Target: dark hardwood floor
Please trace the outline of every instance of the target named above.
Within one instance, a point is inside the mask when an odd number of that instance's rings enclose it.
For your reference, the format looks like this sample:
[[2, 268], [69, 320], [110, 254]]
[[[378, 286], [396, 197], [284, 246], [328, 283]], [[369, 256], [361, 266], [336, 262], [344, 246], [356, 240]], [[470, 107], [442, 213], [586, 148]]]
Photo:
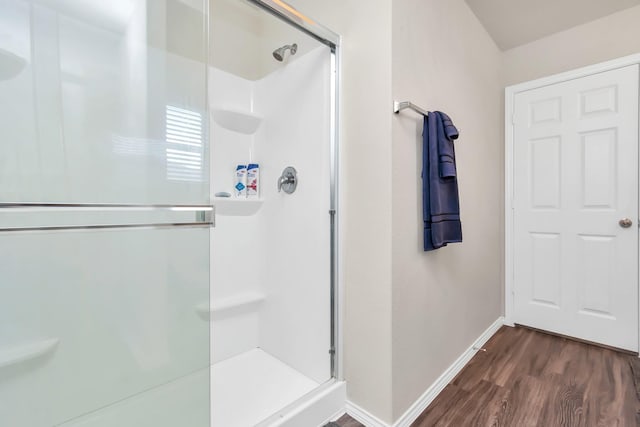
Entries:
[[[640, 427], [637, 415], [640, 408], [630, 364], [638, 362], [636, 357], [595, 346], [523, 328], [503, 327], [485, 346], [487, 352], [479, 352], [412, 425], [412, 427], [457, 427], [476, 426], [481, 427]], [[359, 423], [344, 415], [337, 423], [342, 427], [363, 427]]]
[[470, 362], [414, 423], [412, 427], [461, 426], [550, 426], [582, 426], [586, 427], [637, 426], [636, 416], [639, 406], [630, 365], [631, 356], [610, 350], [523, 328], [504, 327], [485, 345], [487, 352], [478, 352]]

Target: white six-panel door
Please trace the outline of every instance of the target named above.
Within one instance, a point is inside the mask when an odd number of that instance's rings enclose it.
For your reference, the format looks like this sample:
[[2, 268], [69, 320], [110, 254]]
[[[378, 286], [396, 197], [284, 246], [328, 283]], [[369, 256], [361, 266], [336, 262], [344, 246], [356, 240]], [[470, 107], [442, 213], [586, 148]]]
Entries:
[[[637, 352], [638, 350], [638, 64], [515, 94], [513, 165], [513, 261], [514, 322], [520, 324]], [[623, 228], [618, 222], [625, 217], [633, 221], [631, 227]]]

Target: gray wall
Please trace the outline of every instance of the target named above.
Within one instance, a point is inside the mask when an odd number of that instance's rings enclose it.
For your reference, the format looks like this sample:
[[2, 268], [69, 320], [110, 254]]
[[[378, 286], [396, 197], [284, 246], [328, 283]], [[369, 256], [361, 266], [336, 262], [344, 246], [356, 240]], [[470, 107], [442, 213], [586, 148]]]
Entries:
[[408, 111], [392, 118], [393, 128], [393, 243], [392, 261], [393, 299], [392, 316], [393, 362], [393, 415], [395, 420], [501, 315], [502, 271], [503, 154], [501, 98], [502, 94], [501, 53], [467, 5], [463, 0], [394, 0], [393, 5], [393, 96], [400, 100], [410, 100], [429, 110], [441, 110], [449, 114], [460, 131], [460, 136], [455, 145], [457, 162], [463, 232], [463, 241], [429, 253], [422, 252], [421, 142], [422, 118]]
[[504, 62], [505, 85], [510, 85], [601, 62], [640, 52], [640, 5], [547, 37], [525, 45], [505, 51], [503, 56]]

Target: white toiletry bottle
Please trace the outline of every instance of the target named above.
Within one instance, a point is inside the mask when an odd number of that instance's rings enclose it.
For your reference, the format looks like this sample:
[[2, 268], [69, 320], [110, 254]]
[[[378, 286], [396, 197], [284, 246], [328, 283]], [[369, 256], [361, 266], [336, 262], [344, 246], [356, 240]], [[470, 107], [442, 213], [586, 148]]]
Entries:
[[247, 198], [259, 198], [259, 164], [249, 164], [247, 168]]
[[241, 164], [237, 166], [236, 170], [235, 183], [235, 189], [234, 193], [235, 197], [240, 198], [245, 198], [247, 195], [247, 166]]

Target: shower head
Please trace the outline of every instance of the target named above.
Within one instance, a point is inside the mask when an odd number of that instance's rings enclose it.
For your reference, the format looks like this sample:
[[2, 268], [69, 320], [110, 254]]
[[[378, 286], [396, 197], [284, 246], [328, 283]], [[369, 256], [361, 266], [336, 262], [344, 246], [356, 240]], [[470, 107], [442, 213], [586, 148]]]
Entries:
[[297, 51], [297, 44], [293, 43], [295, 44], [290, 45], [286, 45], [274, 50], [273, 55], [273, 57], [277, 60], [281, 62], [284, 60], [285, 52], [289, 49], [291, 55], [295, 55]]

